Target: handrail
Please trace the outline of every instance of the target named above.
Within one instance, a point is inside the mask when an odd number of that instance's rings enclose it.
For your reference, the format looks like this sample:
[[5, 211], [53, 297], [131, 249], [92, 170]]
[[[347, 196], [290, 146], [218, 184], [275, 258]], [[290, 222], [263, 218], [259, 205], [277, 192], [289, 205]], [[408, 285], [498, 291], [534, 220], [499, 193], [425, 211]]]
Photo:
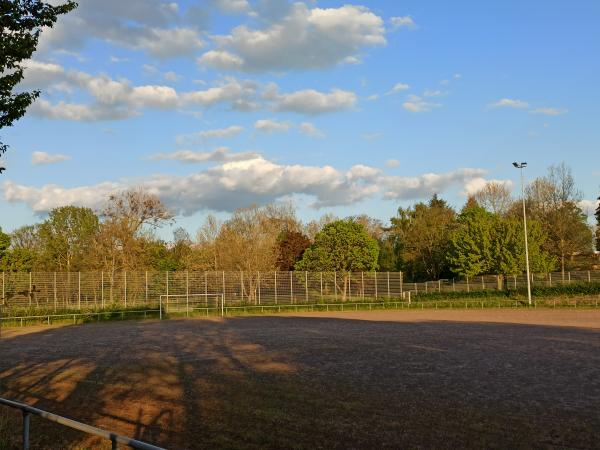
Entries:
[[112, 441], [112, 449], [117, 449], [119, 444], [123, 444], [135, 449], [146, 450], [166, 450], [166, 449], [140, 441], [103, 430], [99, 428], [70, 419], [18, 402], [2, 398], [0, 398], [0, 404], [12, 408], [21, 410], [23, 414], [23, 450], [29, 450], [29, 433], [30, 415], [35, 415], [70, 428], [103, 438]]

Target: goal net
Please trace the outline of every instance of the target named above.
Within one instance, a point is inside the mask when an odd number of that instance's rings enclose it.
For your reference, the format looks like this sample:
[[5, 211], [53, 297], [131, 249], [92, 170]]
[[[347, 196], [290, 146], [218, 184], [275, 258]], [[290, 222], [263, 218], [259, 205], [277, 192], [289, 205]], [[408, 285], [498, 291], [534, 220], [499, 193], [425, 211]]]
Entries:
[[217, 310], [221, 311], [223, 307], [223, 294], [219, 293], [206, 293], [202, 294], [168, 294], [160, 295], [160, 307], [163, 312], [168, 313], [188, 313], [193, 311], [206, 310]]

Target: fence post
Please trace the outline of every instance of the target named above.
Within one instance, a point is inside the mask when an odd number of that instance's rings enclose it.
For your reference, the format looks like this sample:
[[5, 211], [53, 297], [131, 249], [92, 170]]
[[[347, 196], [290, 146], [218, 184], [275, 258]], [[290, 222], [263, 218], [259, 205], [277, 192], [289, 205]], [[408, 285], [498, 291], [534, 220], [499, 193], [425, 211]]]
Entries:
[[469, 278], [467, 275], [466, 279], [467, 287], [467, 292], [470, 292]]
[[377, 277], [377, 273], [375, 270], [374, 274], [374, 278], [375, 294], [375, 300], [377, 300], [378, 294], [378, 286]]
[[277, 283], [277, 271], [274, 271], [274, 286], [275, 300], [275, 304], [278, 304], [278, 300]]
[[[54, 309], [56, 313], [57, 307], [57, 295], [56, 276], [56, 272], [54, 272], [53, 275], [53, 287], [54, 305]], [[4, 281], [3, 279], [3, 283], [4, 285]]]
[[481, 277], [482, 283], [482, 287], [484, 291], [485, 289], [485, 285], [484, 276]]
[[308, 273], [309, 272], [305, 271], [305, 300], [307, 304], [308, 302]]
[[455, 278], [452, 279], [453, 292], [457, 291], [456, 290], [455, 283]]
[[2, 275], [2, 298], [4, 304], [5, 294], [5, 273], [3, 270]]
[[337, 275], [335, 270], [334, 273], [334, 299], [337, 303]]
[[104, 291], [104, 283], [103, 270], [101, 273], [101, 300], [103, 310], [105, 308]]
[[568, 283], [571, 284], [571, 273], [569, 270], [568, 275]]
[[244, 275], [243, 271], [240, 271], [240, 284], [241, 292], [240, 290], [241, 296], [241, 301], [243, 304], [244, 298]]
[[352, 300], [351, 293], [351, 289], [352, 273], [350, 270], [348, 273], [348, 298], [350, 302]]
[[23, 450], [29, 450], [30, 448], [30, 413], [23, 411], [23, 428], [22, 439], [23, 439], [22, 446]]
[[591, 273], [588, 269], [588, 283], [591, 283]]
[[261, 293], [260, 276], [260, 271], [258, 271], [257, 274], [257, 283], [258, 297], [257, 301], [260, 306], [261, 303]]
[[145, 304], [148, 305], [148, 271], [145, 271]]
[[320, 273], [320, 295], [321, 303], [323, 300], [323, 276], [321, 271]]
[[390, 297], [390, 287], [389, 270], [387, 273], [387, 294], [388, 300]]
[[81, 272], [78, 272], [78, 309], [81, 310]]
[[166, 292], [167, 308], [166, 312], [168, 313], [169, 297], [169, 270], [165, 271], [166, 275]]
[[552, 286], [552, 275], [551, 273], [547, 274], [549, 275], [549, 284], [551, 288]]
[[362, 298], [364, 301], [365, 296], [364, 281], [364, 272], [361, 271], [361, 282]]
[[438, 290], [441, 294], [441, 280], [438, 280]]
[[124, 304], [126, 310], [127, 308], [127, 271], [124, 271]]
[[225, 271], [223, 271], [222, 274], [222, 289], [223, 293], [222, 300], [222, 305], [223, 305], [225, 301], [226, 289], [225, 275]]
[[404, 293], [403, 292], [403, 272], [401, 271], [399, 271], [400, 288], [400, 294]]
[[186, 317], [189, 317], [189, 273], [186, 269]]

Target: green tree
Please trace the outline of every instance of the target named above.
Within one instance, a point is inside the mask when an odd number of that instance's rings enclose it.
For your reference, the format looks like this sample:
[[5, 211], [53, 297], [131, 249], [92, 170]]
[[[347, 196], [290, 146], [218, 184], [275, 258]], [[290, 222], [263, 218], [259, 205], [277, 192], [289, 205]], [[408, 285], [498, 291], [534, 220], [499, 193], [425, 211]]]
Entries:
[[[37, 47], [39, 36], [43, 27], [52, 27], [56, 21], [59, 15], [67, 13], [77, 6], [76, 2], [70, 1], [58, 6], [53, 6], [38, 0], [0, 0], [0, 129], [10, 126], [24, 115], [29, 105], [40, 95], [38, 90], [13, 92], [23, 78], [23, 71], [22, 62], [30, 58]], [[0, 158], [6, 151], [8, 146], [0, 141]], [[1, 173], [4, 168], [0, 168]]]
[[[450, 234], [449, 247], [447, 259], [452, 271], [458, 275], [469, 277], [485, 274], [510, 275], [521, 273], [526, 269], [525, 259], [524, 232], [522, 222], [515, 218], [506, 218], [488, 212], [480, 207], [465, 208], [458, 218], [458, 227]], [[547, 272], [553, 269], [555, 261], [543, 248], [546, 236], [539, 222], [532, 221], [528, 222], [528, 239], [531, 270], [535, 272]]]
[[92, 209], [72, 206], [66, 206], [53, 209], [46, 220], [39, 227], [39, 235], [42, 257], [48, 269], [71, 271], [78, 271], [90, 265], [88, 259], [91, 255], [95, 237], [98, 233], [99, 223], [98, 218]]
[[456, 212], [435, 194], [428, 203], [418, 203], [410, 208], [399, 208], [397, 216], [391, 219], [391, 228], [390, 232], [395, 246], [399, 268], [408, 274], [408, 278], [425, 280], [438, 279], [449, 274], [446, 257], [448, 249], [449, 235], [455, 225], [456, 217]]
[[295, 264], [295, 269], [305, 271], [341, 272], [343, 277], [342, 298], [345, 299], [349, 280], [349, 273], [355, 271], [376, 271], [379, 252], [378, 242], [367, 233], [363, 226], [351, 220], [339, 220], [328, 224], [316, 235], [314, 243], [306, 249], [301, 260]]
[[4, 260], [8, 252], [11, 242], [10, 236], [2, 231], [2, 229], [0, 226], [0, 261]]

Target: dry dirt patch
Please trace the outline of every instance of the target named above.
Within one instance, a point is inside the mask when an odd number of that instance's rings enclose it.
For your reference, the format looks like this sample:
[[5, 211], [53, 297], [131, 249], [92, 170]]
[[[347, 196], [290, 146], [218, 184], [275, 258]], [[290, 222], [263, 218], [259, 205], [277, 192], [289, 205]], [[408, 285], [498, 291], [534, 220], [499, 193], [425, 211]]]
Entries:
[[[347, 448], [416, 447], [426, 448], [539, 447], [600, 448], [600, 314], [595, 311], [506, 310], [460, 311], [433, 311], [429, 310], [300, 314], [222, 319], [122, 322], [4, 331], [0, 343], [0, 395], [32, 403], [55, 412], [171, 448]], [[96, 446], [97, 442], [37, 420], [33, 425], [37, 448]]]

